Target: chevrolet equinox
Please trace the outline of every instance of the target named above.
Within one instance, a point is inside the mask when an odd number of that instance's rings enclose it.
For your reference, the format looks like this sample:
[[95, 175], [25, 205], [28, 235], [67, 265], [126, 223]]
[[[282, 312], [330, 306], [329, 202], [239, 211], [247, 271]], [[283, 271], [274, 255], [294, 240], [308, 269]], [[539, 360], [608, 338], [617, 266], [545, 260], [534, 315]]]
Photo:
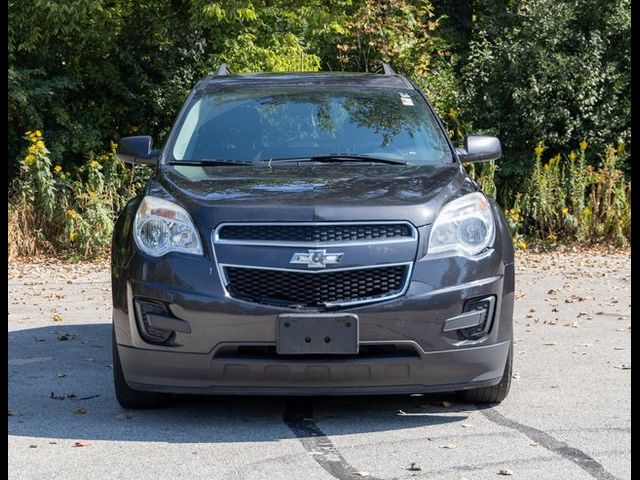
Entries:
[[141, 408], [162, 405], [170, 394], [319, 395], [405, 394], [455, 391], [468, 401], [494, 404], [506, 398], [511, 380], [514, 277], [512, 238], [501, 210], [466, 173], [464, 163], [499, 159], [502, 147], [495, 136], [465, 136], [464, 148], [454, 148], [438, 116], [417, 84], [384, 65], [384, 73], [334, 73], [232, 74], [226, 65], [197, 83], [188, 96], [161, 151], [154, 149], [151, 136], [122, 137], [116, 155], [126, 163], [154, 165], [154, 172], [142, 192], [125, 206], [115, 223], [112, 254], [114, 390], [122, 407]]

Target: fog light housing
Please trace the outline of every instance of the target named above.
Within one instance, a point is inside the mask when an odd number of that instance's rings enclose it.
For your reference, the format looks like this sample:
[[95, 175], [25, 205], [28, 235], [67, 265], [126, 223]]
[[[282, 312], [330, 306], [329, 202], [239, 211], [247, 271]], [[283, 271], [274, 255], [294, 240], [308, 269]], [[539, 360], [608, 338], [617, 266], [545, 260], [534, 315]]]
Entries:
[[471, 299], [466, 302], [462, 313], [475, 312], [479, 312], [481, 316], [478, 324], [472, 327], [457, 330], [458, 337], [462, 340], [476, 340], [485, 336], [488, 332], [491, 326], [494, 312], [495, 296], [489, 296], [487, 297]]
[[165, 317], [169, 315], [167, 307], [164, 303], [158, 301], [136, 298], [134, 301], [138, 326], [140, 333], [144, 340], [150, 343], [159, 344], [166, 343], [171, 337], [174, 331], [156, 327], [152, 325], [150, 320], [150, 316], [155, 315]]

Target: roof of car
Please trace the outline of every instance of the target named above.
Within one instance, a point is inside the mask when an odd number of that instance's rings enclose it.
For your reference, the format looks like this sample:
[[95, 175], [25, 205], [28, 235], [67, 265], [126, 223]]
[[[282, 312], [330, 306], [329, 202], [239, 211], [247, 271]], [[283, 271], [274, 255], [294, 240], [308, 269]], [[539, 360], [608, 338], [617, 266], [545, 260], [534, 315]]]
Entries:
[[286, 86], [354, 86], [388, 88], [415, 89], [410, 81], [401, 75], [395, 74], [367, 73], [341, 72], [297, 72], [295, 73], [262, 73], [228, 74], [207, 76], [199, 81], [196, 88], [204, 89], [225, 87], [265, 86], [263, 87]]

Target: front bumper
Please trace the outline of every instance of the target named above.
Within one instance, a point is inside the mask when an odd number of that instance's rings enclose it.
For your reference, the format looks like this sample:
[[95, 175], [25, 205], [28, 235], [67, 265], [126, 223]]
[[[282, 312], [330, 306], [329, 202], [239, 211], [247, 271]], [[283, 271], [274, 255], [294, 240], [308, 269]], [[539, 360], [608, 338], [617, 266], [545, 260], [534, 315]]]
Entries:
[[424, 353], [420, 357], [388, 359], [384, 358], [342, 360], [268, 359], [235, 359], [217, 358], [212, 354], [190, 354], [140, 349], [118, 346], [128, 385], [136, 390], [180, 393], [217, 394], [306, 395], [348, 395], [421, 393], [451, 391], [495, 385], [499, 382], [503, 374], [510, 341], [496, 344], [463, 349]]
[[[218, 354], [230, 345], [275, 346], [277, 316], [285, 311], [281, 308], [254, 304], [229, 298], [222, 288], [213, 262], [181, 254], [170, 254], [154, 260], [136, 251], [126, 268], [113, 268], [113, 294], [115, 334], [125, 378], [131, 387], [138, 390], [180, 393], [328, 395], [438, 392], [475, 388], [497, 384], [503, 374], [512, 336], [514, 275], [513, 263], [504, 264], [499, 253], [495, 249], [480, 259], [443, 258], [417, 261], [406, 293], [398, 298], [371, 304], [344, 308], [340, 312], [356, 314], [359, 320], [359, 345], [399, 344], [412, 346], [415, 354], [408, 356], [366, 356], [319, 358], [284, 356], [260, 358], [238, 355], [231, 358]], [[172, 315], [189, 324], [191, 333], [176, 333], [173, 346], [153, 345], [141, 339], [132, 303], [135, 297], [158, 300], [167, 304]], [[495, 295], [495, 314], [488, 334], [482, 340], [461, 342], [456, 333], [443, 331], [446, 320], [460, 315], [467, 299]]]

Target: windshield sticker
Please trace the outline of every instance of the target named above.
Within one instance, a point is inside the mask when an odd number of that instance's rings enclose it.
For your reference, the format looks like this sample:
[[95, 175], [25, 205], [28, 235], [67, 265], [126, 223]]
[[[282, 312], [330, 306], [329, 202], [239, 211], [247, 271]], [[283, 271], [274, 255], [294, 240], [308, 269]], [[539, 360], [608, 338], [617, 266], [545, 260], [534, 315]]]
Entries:
[[403, 96], [401, 96], [401, 101], [404, 106], [414, 106], [414, 104], [411, 98]]

